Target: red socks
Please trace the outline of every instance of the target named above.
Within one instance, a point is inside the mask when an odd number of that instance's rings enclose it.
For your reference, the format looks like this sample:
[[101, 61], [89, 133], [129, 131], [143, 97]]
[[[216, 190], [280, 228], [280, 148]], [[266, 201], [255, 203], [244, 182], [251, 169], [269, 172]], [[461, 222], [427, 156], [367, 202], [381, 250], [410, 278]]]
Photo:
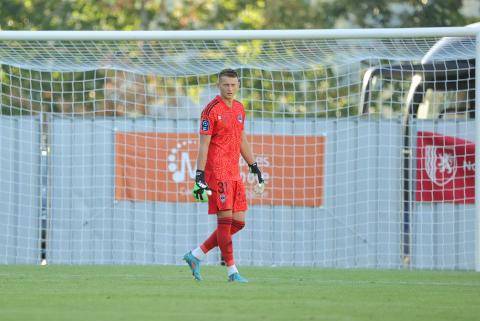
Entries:
[[239, 231], [244, 228], [245, 224], [245, 222], [233, 219], [232, 221], [231, 230], [231, 234], [232, 236]]
[[[215, 230], [209, 237], [200, 247], [204, 253], [208, 253], [210, 250], [217, 246], [218, 246], [217, 235], [217, 230]], [[233, 219], [232, 218], [230, 230], [230, 234], [233, 235], [245, 227], [245, 222]]]
[[230, 232], [232, 223], [232, 217], [226, 217], [224, 218], [217, 218], [217, 239], [219, 248], [227, 266], [234, 265], [233, 250], [232, 240]]

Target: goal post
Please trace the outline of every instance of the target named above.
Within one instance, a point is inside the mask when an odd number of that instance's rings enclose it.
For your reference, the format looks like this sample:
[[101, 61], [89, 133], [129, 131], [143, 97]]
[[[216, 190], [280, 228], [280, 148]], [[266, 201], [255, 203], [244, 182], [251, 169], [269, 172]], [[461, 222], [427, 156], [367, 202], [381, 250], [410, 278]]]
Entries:
[[[475, 175], [475, 202], [476, 224], [475, 228], [476, 234], [476, 238], [475, 245], [476, 243], [475, 260], [475, 270], [480, 273], [480, 172], [476, 170]], [[475, 93], [476, 115], [479, 115], [480, 109], [480, 73], [477, 71], [480, 70], [480, 31], [477, 30], [476, 39], [476, 57], [475, 64], [477, 72], [475, 78]], [[477, 147], [480, 141], [480, 117], [477, 116], [475, 119], [476, 137], [475, 135], [476, 146], [476, 150], [475, 155], [476, 159], [475, 164], [475, 168], [478, 168], [480, 161], [480, 148]]]
[[[181, 264], [182, 253], [201, 242], [216, 225], [206, 214], [206, 206], [192, 202], [190, 192], [197, 146], [198, 119], [202, 107], [217, 94], [216, 84], [218, 71], [227, 67], [239, 70], [241, 87], [238, 97], [247, 110], [246, 129], [268, 182], [265, 197], [256, 197], [252, 192], [254, 180], [240, 163], [249, 198], [247, 228], [234, 238], [237, 260], [244, 265], [480, 270], [480, 176], [475, 169], [479, 161], [480, 117], [476, 117], [480, 103], [479, 65], [480, 51], [480, 26], [441, 28], [312, 30], [134, 31], [0, 31], [0, 133], [0, 183], [3, 193], [0, 204], [5, 210], [0, 216], [0, 263], [8, 263], [97, 264]], [[206, 263], [216, 264], [219, 255], [215, 250]]]

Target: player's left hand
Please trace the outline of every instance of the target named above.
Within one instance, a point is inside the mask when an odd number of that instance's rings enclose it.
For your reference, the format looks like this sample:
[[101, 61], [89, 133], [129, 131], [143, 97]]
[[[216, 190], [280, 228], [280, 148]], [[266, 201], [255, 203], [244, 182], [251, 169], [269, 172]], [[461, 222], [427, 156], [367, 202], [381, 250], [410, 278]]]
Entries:
[[250, 173], [257, 175], [258, 183], [254, 188], [254, 192], [258, 194], [262, 194], [264, 192], [265, 188], [265, 183], [260, 170], [258, 167], [257, 163], [256, 162], [252, 164], [247, 165], [249, 166]]

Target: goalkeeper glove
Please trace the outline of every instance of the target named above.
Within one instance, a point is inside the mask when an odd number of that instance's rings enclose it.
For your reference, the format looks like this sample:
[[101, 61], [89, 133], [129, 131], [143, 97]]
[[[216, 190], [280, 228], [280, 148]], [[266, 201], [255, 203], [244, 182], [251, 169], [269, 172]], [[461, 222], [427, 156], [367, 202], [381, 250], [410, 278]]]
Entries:
[[211, 195], [211, 191], [208, 186], [205, 180], [204, 173], [205, 172], [201, 170], [197, 170], [196, 173], [195, 180], [195, 184], [192, 192], [193, 196], [197, 201], [206, 202], [208, 201], [208, 195]]
[[252, 164], [247, 165], [249, 166], [250, 173], [257, 175], [258, 183], [254, 188], [255, 193], [260, 194], [262, 194], [264, 191], [265, 187], [264, 178], [263, 180], [262, 174], [256, 162]]

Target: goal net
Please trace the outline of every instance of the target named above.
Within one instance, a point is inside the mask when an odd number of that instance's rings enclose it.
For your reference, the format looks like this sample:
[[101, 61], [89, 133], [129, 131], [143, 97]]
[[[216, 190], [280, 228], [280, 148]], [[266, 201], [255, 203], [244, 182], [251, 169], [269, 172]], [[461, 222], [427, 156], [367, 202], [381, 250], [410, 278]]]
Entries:
[[[103, 33], [87, 32], [57, 33], [0, 33], [0, 135], [0, 263], [38, 263], [45, 259], [51, 264], [180, 264], [183, 254], [203, 241], [216, 226], [215, 218], [207, 215], [207, 205], [194, 202], [191, 193], [198, 144], [199, 116], [203, 107], [218, 93], [216, 83], [219, 70], [233, 67], [240, 74], [241, 88], [237, 99], [243, 103], [247, 112], [246, 131], [268, 185], [262, 197], [252, 193], [255, 179], [247, 173], [248, 166], [241, 160], [242, 179], [246, 183], [249, 205], [245, 229], [233, 238], [236, 260], [240, 265], [444, 269], [476, 269], [478, 219], [475, 208], [475, 61], [475, 34], [468, 28], [454, 28], [442, 33], [407, 37], [398, 33], [377, 36], [357, 30], [335, 37], [327, 32], [304, 36], [307, 32], [282, 31], [231, 33], [213, 32]], [[219, 251], [213, 249], [205, 262], [218, 265]]]

